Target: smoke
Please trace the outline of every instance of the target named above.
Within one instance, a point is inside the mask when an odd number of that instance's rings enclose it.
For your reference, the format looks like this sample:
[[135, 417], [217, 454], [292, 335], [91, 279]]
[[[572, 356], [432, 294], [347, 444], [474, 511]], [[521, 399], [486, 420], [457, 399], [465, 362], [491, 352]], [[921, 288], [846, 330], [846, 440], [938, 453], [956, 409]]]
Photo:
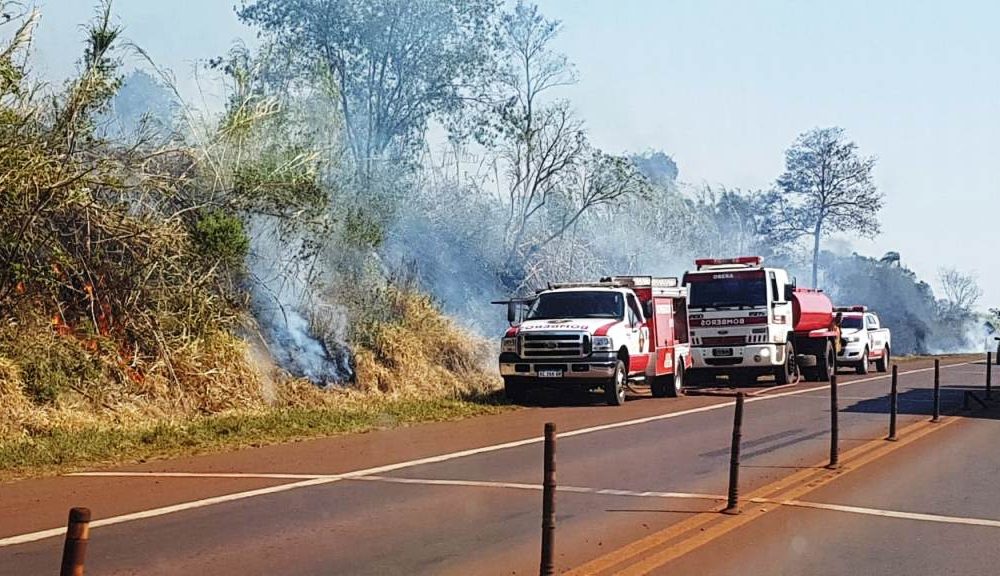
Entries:
[[318, 301], [315, 297], [317, 282], [315, 270], [311, 268], [312, 257], [305, 252], [306, 245], [301, 238], [282, 230], [276, 222], [267, 218], [257, 218], [251, 224], [251, 251], [249, 262], [252, 277], [251, 306], [271, 356], [284, 369], [294, 376], [306, 378], [318, 385], [326, 386], [346, 383], [354, 381], [353, 359], [346, 341], [348, 322], [345, 310], [334, 304]]

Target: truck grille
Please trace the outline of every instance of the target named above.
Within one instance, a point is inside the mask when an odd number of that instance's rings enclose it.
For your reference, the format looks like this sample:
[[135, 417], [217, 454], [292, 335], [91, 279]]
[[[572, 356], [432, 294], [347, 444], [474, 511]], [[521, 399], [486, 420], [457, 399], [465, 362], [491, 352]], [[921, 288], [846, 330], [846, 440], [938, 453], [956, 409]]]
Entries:
[[746, 336], [725, 336], [723, 337], [702, 337], [702, 345], [707, 346], [741, 346], [746, 344]]
[[570, 358], [587, 356], [590, 352], [590, 338], [588, 334], [574, 333], [533, 333], [522, 335], [521, 346], [521, 357], [527, 359], [538, 359], [564, 357]]

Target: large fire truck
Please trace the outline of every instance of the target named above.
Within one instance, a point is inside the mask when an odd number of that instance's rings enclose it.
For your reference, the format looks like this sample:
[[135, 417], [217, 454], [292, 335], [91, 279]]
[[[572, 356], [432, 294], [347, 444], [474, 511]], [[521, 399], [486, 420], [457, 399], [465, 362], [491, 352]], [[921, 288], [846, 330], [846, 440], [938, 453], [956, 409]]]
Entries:
[[795, 382], [800, 375], [819, 381], [828, 381], [834, 367], [837, 334], [833, 326], [833, 304], [822, 291], [795, 287], [794, 280], [785, 269], [764, 267], [762, 258], [754, 256], [729, 259], [701, 259], [696, 261], [696, 269], [685, 274], [684, 283], [688, 290], [692, 366], [688, 373], [688, 384], [703, 383], [724, 375], [733, 383], [751, 382], [762, 376], [773, 376], [778, 385]]
[[522, 402], [530, 389], [543, 387], [601, 389], [608, 404], [621, 405], [625, 402], [626, 388], [632, 383], [647, 383], [654, 397], [677, 396], [683, 387], [685, 370], [690, 364], [685, 290], [675, 278], [657, 278], [649, 276], [606, 277], [597, 282], [553, 284], [530, 298], [506, 301], [510, 326], [502, 340], [499, 364], [506, 395], [511, 401]]

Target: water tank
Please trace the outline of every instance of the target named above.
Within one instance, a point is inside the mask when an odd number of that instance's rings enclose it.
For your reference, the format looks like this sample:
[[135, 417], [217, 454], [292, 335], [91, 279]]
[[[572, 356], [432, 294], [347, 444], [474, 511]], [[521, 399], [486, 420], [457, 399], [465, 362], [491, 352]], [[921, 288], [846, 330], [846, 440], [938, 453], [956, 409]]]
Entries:
[[832, 321], [833, 313], [833, 303], [826, 294], [818, 290], [802, 289], [796, 289], [792, 300], [794, 332], [809, 332], [814, 330], [825, 329], [829, 327]]

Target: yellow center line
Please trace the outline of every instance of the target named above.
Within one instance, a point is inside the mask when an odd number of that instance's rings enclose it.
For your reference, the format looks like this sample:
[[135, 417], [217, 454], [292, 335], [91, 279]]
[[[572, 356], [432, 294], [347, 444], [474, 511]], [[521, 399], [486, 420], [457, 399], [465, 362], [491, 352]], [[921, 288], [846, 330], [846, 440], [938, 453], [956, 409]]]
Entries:
[[[738, 516], [726, 516], [718, 514], [723, 507], [699, 514], [595, 559], [566, 573], [573, 576], [594, 575], [613, 570], [613, 574], [645, 574], [735, 529], [761, 517], [775, 507], [748, 509]], [[949, 419], [937, 424], [922, 421], [911, 425], [900, 431], [901, 441], [892, 443], [876, 440], [863, 444], [841, 454], [841, 467], [837, 470], [824, 469], [825, 461], [810, 469], [804, 469], [755, 490], [742, 499], [743, 502], [759, 504], [774, 501], [793, 501], [847, 473], [865, 465], [952, 423], [958, 419]], [[655, 550], [660, 550], [651, 555], [640, 558], [636, 564], [626, 567], [620, 565]]]

